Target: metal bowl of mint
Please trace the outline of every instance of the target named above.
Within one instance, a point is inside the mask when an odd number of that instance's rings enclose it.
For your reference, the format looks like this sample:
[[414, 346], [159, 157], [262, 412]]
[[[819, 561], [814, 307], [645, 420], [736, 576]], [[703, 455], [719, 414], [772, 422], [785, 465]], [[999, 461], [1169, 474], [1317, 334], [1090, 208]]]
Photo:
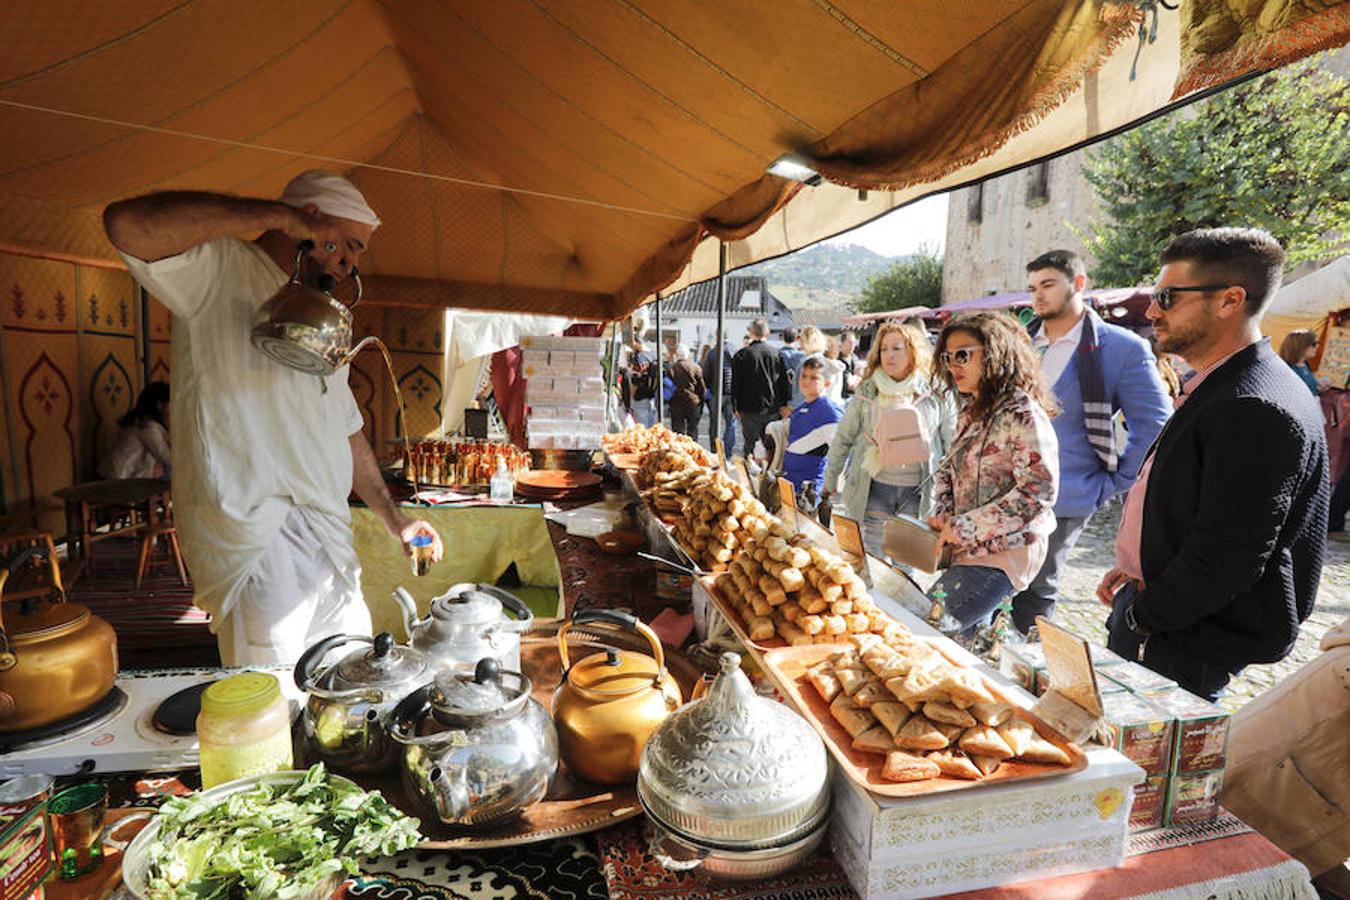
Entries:
[[327, 900], [365, 857], [395, 854], [420, 842], [419, 821], [404, 815], [378, 793], [366, 791], [348, 779], [328, 772], [320, 763], [304, 771], [275, 772], [236, 780], [187, 796], [170, 798], [126, 849], [122, 865], [123, 885], [139, 900], [193, 900], [203, 897], [284, 897], [293, 900]]

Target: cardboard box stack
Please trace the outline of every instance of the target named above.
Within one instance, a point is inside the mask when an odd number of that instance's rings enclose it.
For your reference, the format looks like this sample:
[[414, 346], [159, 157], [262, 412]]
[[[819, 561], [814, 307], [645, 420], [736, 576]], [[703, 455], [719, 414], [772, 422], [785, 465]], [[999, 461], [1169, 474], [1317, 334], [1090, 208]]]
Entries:
[[597, 337], [528, 336], [521, 339], [523, 373], [526, 379], [526, 403], [528, 407], [528, 446], [533, 449], [598, 449], [606, 426], [606, 396], [600, 356], [605, 340]]
[[[1130, 830], [1137, 831], [1197, 823], [1215, 818], [1221, 798], [1229, 718], [1227, 711], [1184, 690], [1169, 679], [1093, 644], [1091, 650], [1105, 717], [1101, 740], [1144, 769], [1147, 777], [1134, 787], [1134, 800], [1130, 816]], [[1039, 697], [1047, 690], [1044, 654], [1037, 644], [1004, 647], [1001, 663], [1002, 672]]]

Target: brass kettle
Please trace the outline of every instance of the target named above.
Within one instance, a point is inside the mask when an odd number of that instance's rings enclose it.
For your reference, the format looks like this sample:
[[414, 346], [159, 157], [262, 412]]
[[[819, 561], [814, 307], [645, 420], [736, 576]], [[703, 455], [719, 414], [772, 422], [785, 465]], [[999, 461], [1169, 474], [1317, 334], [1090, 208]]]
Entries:
[[306, 373], [327, 377], [348, 362], [375, 337], [367, 337], [352, 347], [352, 308], [361, 300], [362, 286], [358, 271], [353, 267], [351, 275], [356, 284], [356, 299], [346, 305], [331, 293], [337, 282], [332, 275], [324, 274], [318, 278], [318, 288], [305, 284], [301, 274], [305, 257], [315, 246], [307, 240], [299, 243], [294, 267], [289, 281], [260, 307], [251, 336], [253, 345], [277, 362]]
[[[682, 705], [681, 687], [665, 669], [661, 639], [635, 616], [609, 610], [587, 610], [577, 614], [560, 628], [557, 636], [563, 676], [552, 698], [552, 711], [558, 731], [560, 755], [572, 772], [581, 778], [607, 784], [631, 783], [636, 780], [643, 748], [649, 737], [671, 713]], [[643, 635], [651, 647], [652, 655], [613, 648], [591, 654], [571, 666], [566, 637], [571, 628], [595, 622], [608, 623]]]
[[[41, 728], [86, 710], [105, 697], [114, 685], [118, 667], [116, 637], [112, 627], [81, 604], [67, 603], [52, 542], [46, 535], [47, 548], [28, 547], [0, 567], [0, 611], [8, 603], [10, 611], [0, 617], [0, 736]], [[35, 554], [45, 554], [50, 571], [52, 598], [30, 597], [8, 602], [2, 595], [9, 578]]]

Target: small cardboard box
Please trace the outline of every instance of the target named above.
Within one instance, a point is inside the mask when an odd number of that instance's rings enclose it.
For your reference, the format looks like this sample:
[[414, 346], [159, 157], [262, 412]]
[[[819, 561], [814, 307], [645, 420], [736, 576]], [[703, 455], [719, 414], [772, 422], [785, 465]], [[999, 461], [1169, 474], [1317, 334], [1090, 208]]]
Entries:
[[1110, 668], [1109, 677], [1137, 694], [1144, 694], [1178, 687], [1174, 681], [1135, 662], [1124, 661]]
[[1102, 645], [1092, 643], [1090, 646], [1092, 659], [1094, 668], [1099, 670], [1121, 664], [1128, 661], [1125, 658], [1120, 656]]
[[1007, 644], [1001, 649], [999, 663], [1000, 671], [1035, 696], [1042, 696], [1048, 688], [1048, 680], [1045, 676], [1046, 666], [1044, 652], [1040, 644]]
[[1224, 770], [1174, 775], [1170, 780], [1166, 809], [1165, 824], [1169, 827], [1183, 826], [1209, 821], [1217, 816], [1221, 800]]
[[1114, 693], [1130, 693], [1128, 688], [1111, 678], [1109, 674], [1110, 668], [1104, 670], [1100, 669], [1096, 669], [1097, 683], [1099, 694], [1104, 695]]
[[21, 900], [29, 897], [39, 889], [50, 869], [51, 853], [45, 800], [37, 803], [6, 804], [0, 805], [0, 900]]
[[1175, 724], [1169, 713], [1150, 703], [1146, 697], [1126, 692], [1106, 694], [1102, 696], [1103, 718], [1109, 732], [1112, 747], [1137, 764], [1149, 775], [1168, 775]]
[[1162, 827], [1165, 817], [1167, 799], [1170, 782], [1169, 776], [1159, 775], [1148, 777], [1133, 787], [1134, 797], [1129, 820], [1129, 831], [1134, 832], [1145, 831]]
[[1171, 714], [1176, 720], [1171, 772], [1186, 774], [1222, 769], [1225, 765], [1230, 714], [1221, 707], [1194, 695], [1179, 687], [1166, 691], [1156, 692], [1146, 695], [1150, 702]]

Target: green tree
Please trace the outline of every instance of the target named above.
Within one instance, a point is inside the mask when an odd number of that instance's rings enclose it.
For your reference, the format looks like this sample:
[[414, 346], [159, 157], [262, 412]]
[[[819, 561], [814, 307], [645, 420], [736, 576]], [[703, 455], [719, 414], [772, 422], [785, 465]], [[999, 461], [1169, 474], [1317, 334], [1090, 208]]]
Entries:
[[941, 303], [942, 258], [926, 246], [921, 246], [916, 254], [893, 265], [889, 271], [869, 278], [856, 305], [859, 313], [882, 312], [912, 306], [936, 307]]
[[1078, 233], [1095, 256], [1094, 281], [1104, 285], [1134, 285], [1156, 275], [1158, 253], [1171, 237], [1195, 228], [1231, 225], [1264, 227], [1285, 245], [1290, 266], [1345, 253], [1350, 239], [1350, 82], [1307, 61], [1256, 79], [1110, 139], [1087, 155], [1083, 170], [1106, 217]]

